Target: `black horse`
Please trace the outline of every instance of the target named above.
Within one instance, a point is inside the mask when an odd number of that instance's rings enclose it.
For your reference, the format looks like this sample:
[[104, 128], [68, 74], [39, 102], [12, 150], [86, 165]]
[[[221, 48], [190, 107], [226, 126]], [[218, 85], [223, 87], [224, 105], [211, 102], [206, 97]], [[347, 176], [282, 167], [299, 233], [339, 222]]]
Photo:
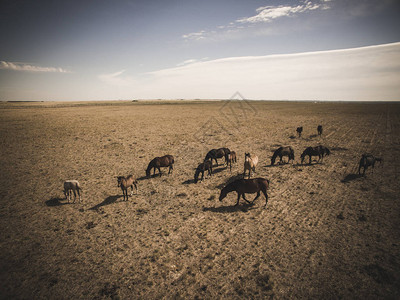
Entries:
[[302, 131], [303, 131], [303, 127], [297, 127], [296, 132], [297, 132], [299, 137], [301, 137]]
[[204, 173], [206, 170], [211, 177], [212, 173], [212, 163], [210, 160], [206, 160], [202, 163], [197, 166], [194, 177], [194, 183], [196, 183], [198, 182], [199, 174], [201, 173], [202, 175], [200, 180], [202, 181], [204, 177]]
[[294, 151], [292, 147], [288, 146], [284, 147], [280, 147], [276, 150], [275, 151], [271, 159], [271, 165], [274, 165], [276, 159], [279, 155], [280, 159], [281, 164], [282, 162], [282, 158], [283, 156], [287, 156], [288, 158], [288, 162], [289, 164], [290, 160], [294, 161]]
[[318, 125], [317, 129], [318, 135], [320, 135], [321, 137], [323, 130], [323, 129], [322, 125]]
[[364, 176], [366, 171], [369, 166], [372, 166], [372, 169], [374, 169], [375, 163], [378, 162], [382, 163], [384, 159], [373, 156], [372, 154], [366, 153], [367, 154], [362, 154], [362, 156], [360, 160], [359, 165], [358, 173], [361, 174], [361, 168], [363, 168], [363, 173], [362, 175]]
[[214, 159], [218, 167], [218, 163], [217, 159], [225, 157], [226, 162], [227, 160], [227, 155], [230, 154], [231, 151], [227, 148], [221, 148], [217, 149], [213, 149], [208, 152], [204, 160], [206, 160], [210, 159], [212, 161]]
[[309, 156], [309, 164], [311, 164], [312, 156], [317, 156], [319, 157], [318, 162], [322, 161], [324, 156], [330, 155], [331, 152], [330, 151], [327, 147], [323, 146], [318, 146], [314, 147], [307, 147], [303, 152], [300, 157], [301, 159], [301, 163], [302, 165], [305, 158], [305, 156]]

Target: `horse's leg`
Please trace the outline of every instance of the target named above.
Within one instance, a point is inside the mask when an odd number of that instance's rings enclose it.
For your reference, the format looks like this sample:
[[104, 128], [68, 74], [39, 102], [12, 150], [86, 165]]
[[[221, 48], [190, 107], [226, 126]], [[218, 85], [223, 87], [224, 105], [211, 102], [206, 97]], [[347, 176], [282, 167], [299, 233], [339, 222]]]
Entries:
[[313, 156], [309, 155], [309, 163], [311, 166], [312, 157]]
[[160, 178], [162, 175], [160, 167], [157, 167], [157, 168], [159, 172]]
[[81, 200], [80, 189], [77, 189], [78, 197], [79, 195], [79, 200], [77, 201], [81, 202]]
[[238, 192], [237, 191], [238, 194], [237, 201], [235, 205], [236, 206], [240, 205], [239, 204], [239, 202], [241, 194]]
[[134, 195], [133, 194], [133, 184], [129, 187], [131, 187], [131, 192], [130, 196]]
[[253, 204], [256, 199], [259, 198], [260, 194], [260, 191], [258, 191], [256, 196], [251, 203]]
[[172, 164], [169, 166], [169, 170], [168, 175], [171, 174], [169, 173], [173, 171], [173, 166]]
[[266, 189], [262, 189], [262, 191], [266, 199], [265, 208], [267, 206], [268, 200], [267, 190]]
[[242, 197], [247, 203], [252, 204], [252, 202], [248, 201], [245, 197], [245, 193], [242, 193]]
[[202, 171], [202, 175], [201, 180], [202, 182], [204, 178], [204, 171]]

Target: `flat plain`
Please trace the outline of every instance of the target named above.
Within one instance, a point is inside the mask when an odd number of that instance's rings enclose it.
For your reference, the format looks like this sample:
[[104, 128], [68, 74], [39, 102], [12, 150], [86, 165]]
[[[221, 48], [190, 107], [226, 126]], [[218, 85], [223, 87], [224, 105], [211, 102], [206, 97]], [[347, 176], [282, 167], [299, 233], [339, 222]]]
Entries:
[[[249, 299], [263, 298], [356, 299], [400, 298], [400, 103], [254, 102], [244, 101], [185, 101], [0, 103], [0, 201], [0, 296], [4, 299], [158, 299], [162, 298]], [[252, 206], [242, 202], [235, 207], [236, 193], [231, 193], [220, 203], [219, 191], [229, 182], [242, 176], [245, 152], [254, 153], [260, 160], [254, 176], [270, 179], [269, 199], [266, 208], [263, 195]], [[193, 183], [194, 170], [211, 148], [227, 147], [237, 152], [238, 160], [230, 172], [221, 159], [212, 176], [197, 184]], [[175, 156], [174, 174], [145, 178], [145, 169], [152, 158], [166, 154]], [[307, 146], [326, 145], [332, 152], [322, 163], [300, 164], [300, 154]], [[124, 202], [115, 176], [133, 174], [138, 178], [138, 192]], [[63, 197], [63, 180], [78, 179], [83, 189], [82, 203], [68, 203]], [[272, 151], [287, 144], [295, 150], [295, 163], [270, 165]], [[367, 170], [365, 177], [358, 176], [358, 161], [365, 151], [384, 158], [384, 163]], [[304, 128], [302, 137], [297, 137], [295, 130], [299, 125]], [[316, 128], [320, 123], [324, 128], [323, 136], [318, 136]]]

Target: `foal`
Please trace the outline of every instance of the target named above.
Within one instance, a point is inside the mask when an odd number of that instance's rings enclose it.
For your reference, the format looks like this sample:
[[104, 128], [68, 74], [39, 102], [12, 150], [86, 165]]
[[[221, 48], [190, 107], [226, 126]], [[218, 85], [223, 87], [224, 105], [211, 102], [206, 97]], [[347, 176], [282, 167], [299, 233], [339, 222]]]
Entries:
[[[130, 196], [134, 195], [133, 194], [133, 185], [135, 186], [136, 192], [136, 194], [138, 190], [137, 187], [137, 181], [133, 175], [129, 175], [126, 177], [122, 176], [118, 176], [117, 178], [118, 182], [118, 187], [120, 187], [123, 193], [124, 201], [126, 201], [128, 200], [128, 188], [131, 187], [131, 192]], [[126, 196], [126, 200], [125, 199]]]
[[248, 178], [252, 177], [251, 176], [251, 171], [255, 172], [255, 168], [258, 162], [258, 156], [253, 156], [249, 154], [251, 153], [245, 153], [245, 158], [244, 167], [243, 177], [244, 179], [245, 175], [247, 169], [249, 171]]

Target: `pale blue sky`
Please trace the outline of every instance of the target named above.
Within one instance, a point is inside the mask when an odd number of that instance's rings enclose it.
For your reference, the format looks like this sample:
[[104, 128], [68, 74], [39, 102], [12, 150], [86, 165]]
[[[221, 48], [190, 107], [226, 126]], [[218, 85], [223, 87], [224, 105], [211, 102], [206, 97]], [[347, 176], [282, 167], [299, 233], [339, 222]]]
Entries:
[[[395, 0], [335, 0], [269, 1], [254, 0], [240, 1], [229, 0], [215, 1], [127, 1], [29, 1], [7, 0], [0, 3], [0, 32], [2, 39], [0, 47], [0, 100], [75, 100], [181, 98], [228, 98], [237, 91], [249, 98], [261, 99], [364, 100], [400, 100], [400, 58], [400, 2]], [[351, 81], [345, 78], [351, 74]]]

